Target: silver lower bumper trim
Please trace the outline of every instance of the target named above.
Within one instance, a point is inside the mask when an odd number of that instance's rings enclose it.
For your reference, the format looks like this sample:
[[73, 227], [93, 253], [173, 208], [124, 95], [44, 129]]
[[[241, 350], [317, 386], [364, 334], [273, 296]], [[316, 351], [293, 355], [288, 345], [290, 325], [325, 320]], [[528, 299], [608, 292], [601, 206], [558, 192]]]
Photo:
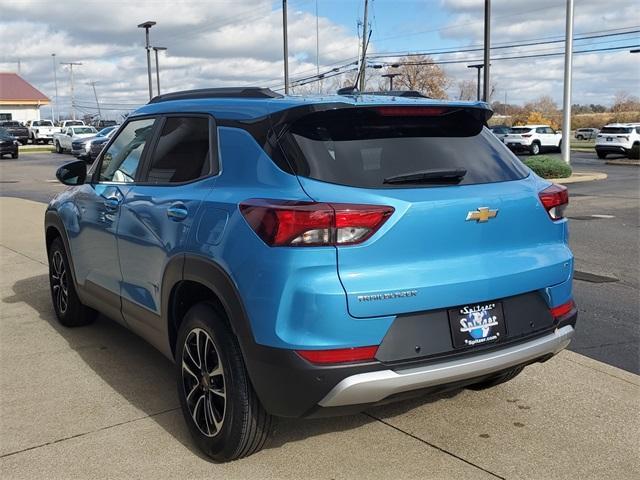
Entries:
[[549, 354], [556, 354], [567, 346], [574, 334], [573, 326], [565, 326], [550, 334], [525, 343], [486, 353], [404, 370], [387, 370], [358, 374], [345, 378], [332, 389], [318, 404], [324, 407], [333, 407], [378, 402], [393, 394], [459, 381], [481, 376], [534, 360]]

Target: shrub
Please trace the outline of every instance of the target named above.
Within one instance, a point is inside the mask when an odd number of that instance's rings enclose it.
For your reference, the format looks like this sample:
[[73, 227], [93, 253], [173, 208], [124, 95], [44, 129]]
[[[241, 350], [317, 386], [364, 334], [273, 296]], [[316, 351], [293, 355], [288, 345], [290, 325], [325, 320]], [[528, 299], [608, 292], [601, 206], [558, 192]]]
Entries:
[[564, 178], [569, 177], [572, 173], [572, 168], [560, 159], [548, 156], [537, 156], [539, 157], [525, 159], [524, 163], [535, 172], [535, 173], [543, 178]]

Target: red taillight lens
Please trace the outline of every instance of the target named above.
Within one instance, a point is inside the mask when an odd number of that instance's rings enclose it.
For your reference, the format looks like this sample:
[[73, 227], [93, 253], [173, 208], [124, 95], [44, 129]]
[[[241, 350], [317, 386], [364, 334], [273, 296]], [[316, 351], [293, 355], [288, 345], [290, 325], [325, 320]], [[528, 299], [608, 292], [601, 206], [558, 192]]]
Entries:
[[570, 300], [556, 307], [551, 308], [551, 313], [554, 319], [561, 317], [567, 314], [573, 310], [575, 306], [574, 300]]
[[377, 107], [376, 112], [382, 116], [439, 116], [447, 112], [451, 112], [452, 110], [448, 108], [438, 107]]
[[259, 199], [251, 199], [240, 204], [240, 210], [248, 223], [263, 241], [270, 246], [310, 246], [351, 245], [363, 242], [376, 232], [394, 211], [392, 207], [384, 206], [331, 203], [299, 202]]
[[532, 136], [532, 134], [522, 134], [521, 137], [526, 138], [528, 138]]
[[539, 197], [542, 203], [552, 220], [561, 220], [564, 216], [564, 212], [569, 202], [569, 197], [568, 190], [564, 185], [553, 184], [539, 193]]
[[369, 361], [374, 359], [379, 346], [361, 347], [340, 349], [324, 350], [297, 350], [296, 352], [303, 358], [310, 362], [318, 364], [328, 364], [354, 362]]

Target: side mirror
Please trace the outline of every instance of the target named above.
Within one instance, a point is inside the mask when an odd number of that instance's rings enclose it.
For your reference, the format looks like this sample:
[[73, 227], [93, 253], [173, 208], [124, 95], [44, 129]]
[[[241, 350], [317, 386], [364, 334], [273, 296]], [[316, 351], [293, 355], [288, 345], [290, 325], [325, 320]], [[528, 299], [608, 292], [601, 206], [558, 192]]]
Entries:
[[84, 184], [87, 174], [87, 169], [86, 162], [82, 160], [71, 162], [60, 167], [56, 172], [56, 178], [62, 183], [66, 185], [75, 186]]

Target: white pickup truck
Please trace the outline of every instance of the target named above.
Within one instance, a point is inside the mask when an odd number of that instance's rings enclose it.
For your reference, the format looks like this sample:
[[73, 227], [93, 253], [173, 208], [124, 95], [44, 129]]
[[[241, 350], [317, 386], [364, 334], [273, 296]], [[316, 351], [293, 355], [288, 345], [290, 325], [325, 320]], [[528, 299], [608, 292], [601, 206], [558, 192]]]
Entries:
[[86, 138], [95, 136], [97, 134], [97, 130], [93, 127], [89, 126], [71, 126], [64, 128], [61, 132], [54, 134], [53, 140], [55, 147], [57, 153], [62, 153], [65, 151], [71, 151], [73, 141], [77, 141]]
[[511, 128], [510, 132], [503, 138], [503, 142], [511, 149], [515, 151], [527, 151], [532, 155], [536, 155], [545, 150], [560, 151], [562, 135], [554, 130], [548, 125], [527, 125], [523, 126], [518, 126]]
[[26, 122], [26, 125], [29, 130], [29, 138], [33, 144], [42, 143], [42, 142], [47, 143], [52, 142], [55, 133], [60, 133], [60, 128], [55, 126], [51, 120], [31, 120]]

